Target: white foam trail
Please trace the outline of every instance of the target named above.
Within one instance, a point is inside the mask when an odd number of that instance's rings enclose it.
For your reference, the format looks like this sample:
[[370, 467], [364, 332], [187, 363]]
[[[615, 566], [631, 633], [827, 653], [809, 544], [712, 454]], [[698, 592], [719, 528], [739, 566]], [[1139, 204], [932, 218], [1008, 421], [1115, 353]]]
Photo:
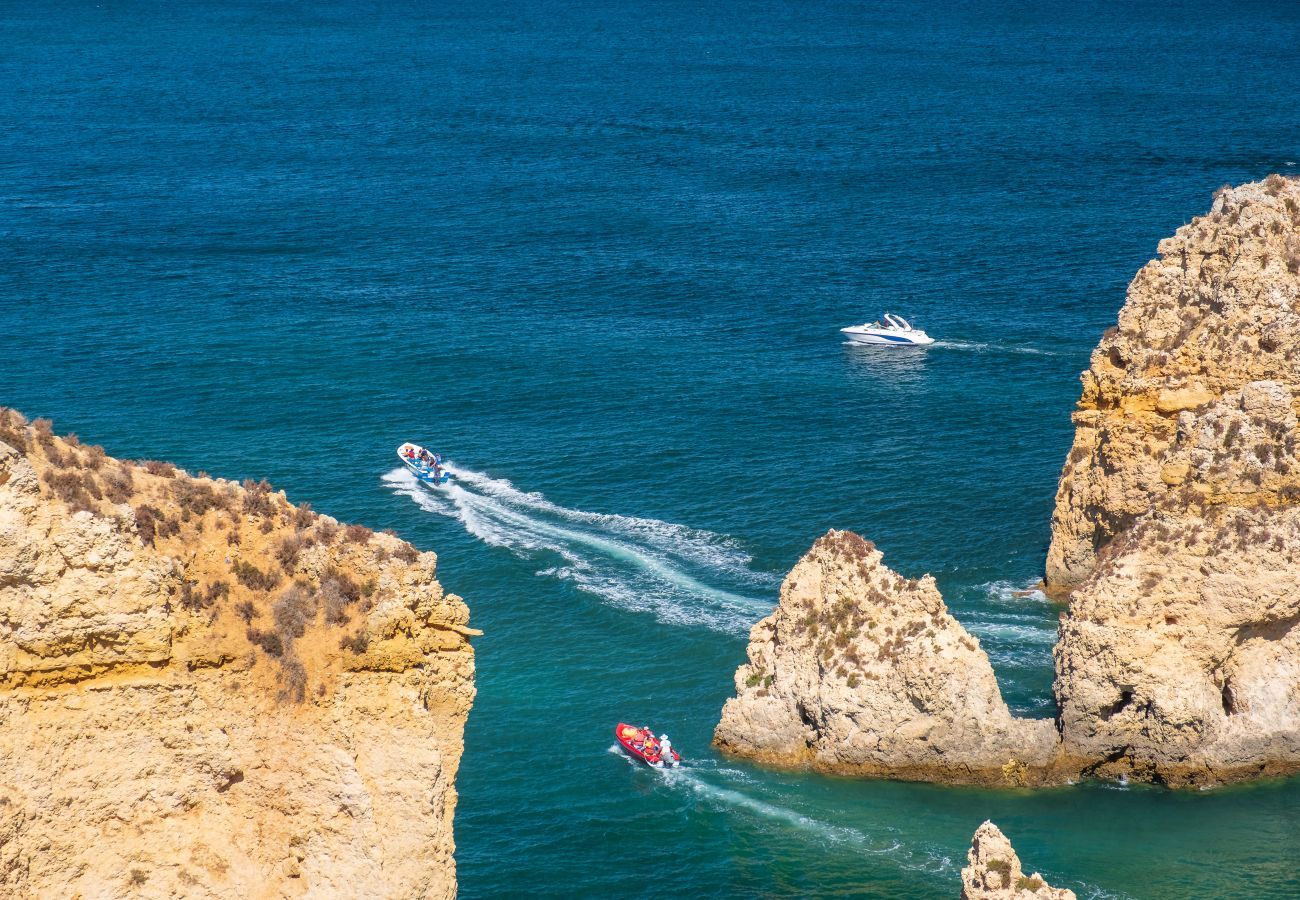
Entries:
[[[668, 523], [566, 510], [537, 495], [523, 494], [504, 482], [454, 468], [458, 480], [435, 490], [426, 488], [405, 469], [396, 469], [387, 474], [383, 480], [397, 493], [410, 497], [426, 510], [458, 519], [469, 533], [491, 545], [505, 547], [524, 557], [545, 550], [559, 555], [567, 565], [541, 569], [538, 573], [563, 578], [615, 605], [636, 611], [652, 612], [663, 621], [678, 624], [700, 624], [722, 631], [743, 633], [774, 604], [712, 586], [684, 570], [683, 566], [712, 564], [728, 575], [748, 557], [734, 555], [724, 560], [727, 539]], [[602, 528], [611, 522], [622, 535], [614, 539], [584, 528]], [[561, 519], [566, 524], [557, 524], [546, 517]]]
[[992, 638], [1006, 642], [1037, 645], [1054, 643], [1057, 636], [1057, 624], [1055, 614], [1045, 595], [1033, 585], [1026, 586], [1007, 581], [996, 581], [980, 586], [988, 604], [965, 611], [960, 617], [963, 625], [980, 638]]
[[1028, 346], [998, 344], [986, 342], [979, 342], [956, 340], [937, 340], [931, 346], [937, 348], [963, 350], [978, 352], [992, 351], [996, 352], [1048, 356], [1060, 356], [1061, 352]]
[[[758, 817], [783, 824], [827, 845], [838, 846], [886, 857], [901, 869], [928, 874], [945, 881], [955, 876], [958, 868], [949, 856], [937, 848], [908, 846], [906, 837], [895, 828], [882, 826], [875, 837], [857, 828], [830, 823], [732, 789], [713, 784], [688, 769], [657, 770], [667, 785], [688, 789], [716, 807], [742, 811]], [[1080, 885], [1074, 889], [1091, 900], [1122, 900], [1127, 895], [1111, 893], [1092, 885]], [[735, 770], [717, 769], [724, 774]]]
[[1028, 585], [1018, 584], [1008, 581], [994, 581], [981, 586], [989, 599], [1008, 603], [1031, 602], [1042, 604], [1051, 602], [1038, 586], [1038, 582]]
[[662, 551], [755, 584], [776, 586], [780, 583], [781, 576], [753, 570], [750, 566], [752, 559], [730, 538], [705, 530], [654, 519], [585, 511], [563, 507], [548, 500], [541, 493], [520, 491], [510, 481], [474, 471], [455, 468], [457, 479], [463, 484], [471, 485], [477, 492], [496, 498], [517, 509], [521, 507], [546, 513], [568, 521], [598, 528], [604, 532], [622, 535]]
[[994, 621], [972, 620], [968, 615], [964, 624], [966, 628], [981, 639], [992, 638], [1009, 641], [1027, 642], [1037, 644], [1054, 644], [1057, 637], [1056, 627], [1017, 624]]

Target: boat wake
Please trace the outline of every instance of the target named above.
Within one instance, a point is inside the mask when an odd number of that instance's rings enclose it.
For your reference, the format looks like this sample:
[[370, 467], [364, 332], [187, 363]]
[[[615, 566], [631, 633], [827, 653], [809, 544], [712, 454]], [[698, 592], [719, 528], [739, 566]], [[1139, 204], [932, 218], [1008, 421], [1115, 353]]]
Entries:
[[979, 352], [1009, 353], [1045, 356], [1058, 356], [1063, 355], [1058, 351], [1028, 346], [956, 340], [936, 340], [932, 346], [935, 348], [961, 350]]
[[715, 533], [652, 519], [589, 512], [559, 506], [537, 493], [521, 492], [507, 481], [452, 465], [457, 480], [435, 490], [423, 486], [408, 470], [397, 468], [385, 475], [383, 480], [395, 494], [408, 496], [424, 509], [459, 521], [468, 532], [489, 545], [507, 548], [520, 557], [544, 562], [537, 574], [566, 580], [609, 603], [632, 611], [649, 612], [668, 624], [697, 624], [728, 633], [746, 633], [757, 619], [771, 610], [775, 602], [750, 595], [759, 591], [774, 593], [780, 577], [751, 569], [750, 558], [734, 541]]
[[[950, 888], [964, 860], [955, 863], [951, 854], [938, 847], [915, 843], [894, 827], [875, 826], [870, 833], [856, 827], [831, 823], [780, 804], [767, 801], [735, 788], [717, 785], [692, 769], [668, 769], [656, 772], [670, 787], [689, 791], [705, 803], [730, 814], [738, 812], [756, 819], [770, 821], [797, 832], [825, 847], [842, 847], [855, 853], [866, 853], [887, 857], [891, 863], [901, 869], [934, 877], [939, 885]], [[1073, 885], [1079, 896], [1093, 900], [1121, 900], [1125, 895], [1108, 892], [1094, 885]], [[737, 770], [719, 769], [711, 774], [744, 778], [744, 773]]]

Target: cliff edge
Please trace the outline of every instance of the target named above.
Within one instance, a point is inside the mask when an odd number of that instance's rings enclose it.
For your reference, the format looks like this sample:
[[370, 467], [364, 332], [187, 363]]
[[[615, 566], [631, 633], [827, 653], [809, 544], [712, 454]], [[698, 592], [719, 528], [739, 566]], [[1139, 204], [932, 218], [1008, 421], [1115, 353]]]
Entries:
[[1154, 500], [1177, 490], [1182, 483], [1163, 462], [1176, 438], [1182, 412], [1203, 410], [1212, 402], [1254, 381], [1275, 381], [1296, 389], [1300, 374], [1300, 182], [1273, 174], [1266, 181], [1218, 190], [1208, 214], [1196, 217], [1158, 245], [1158, 257], [1145, 265], [1132, 280], [1116, 326], [1108, 330], [1092, 354], [1089, 369], [1082, 374], [1083, 390], [1073, 417], [1077, 433], [1059, 481], [1046, 568], [1048, 588], [1069, 589], [1081, 583], [1094, 569], [1099, 551], [1151, 509]]
[[125, 463], [8, 410], [0, 410], [0, 883], [5, 895], [254, 897], [328, 895], [447, 898], [456, 895], [452, 825], [464, 725], [474, 694], [468, 611], [460, 597], [445, 593], [435, 577], [436, 558], [400, 540], [296, 507], [268, 485], [191, 476], [165, 463]]

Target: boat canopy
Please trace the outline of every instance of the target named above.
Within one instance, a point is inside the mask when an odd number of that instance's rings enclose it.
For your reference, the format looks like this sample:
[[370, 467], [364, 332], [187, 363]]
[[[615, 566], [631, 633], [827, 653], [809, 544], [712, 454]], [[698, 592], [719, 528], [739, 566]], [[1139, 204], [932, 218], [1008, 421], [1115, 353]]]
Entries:
[[900, 316], [890, 313], [885, 313], [884, 318], [887, 325], [902, 330], [912, 331], [912, 327], [907, 321]]

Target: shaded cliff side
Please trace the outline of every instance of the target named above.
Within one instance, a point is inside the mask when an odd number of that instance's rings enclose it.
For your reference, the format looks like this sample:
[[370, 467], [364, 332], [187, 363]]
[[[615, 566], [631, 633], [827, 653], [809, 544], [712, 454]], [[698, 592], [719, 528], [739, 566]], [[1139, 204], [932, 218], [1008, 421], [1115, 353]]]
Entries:
[[267, 484], [194, 477], [163, 463], [126, 463], [0, 409], [0, 885], [7, 896], [152, 894], [222, 897], [336, 895], [451, 897], [456, 893], [452, 829], [463, 728], [474, 694], [468, 611], [460, 597], [445, 593], [435, 577], [435, 557], [397, 539], [293, 506]]

